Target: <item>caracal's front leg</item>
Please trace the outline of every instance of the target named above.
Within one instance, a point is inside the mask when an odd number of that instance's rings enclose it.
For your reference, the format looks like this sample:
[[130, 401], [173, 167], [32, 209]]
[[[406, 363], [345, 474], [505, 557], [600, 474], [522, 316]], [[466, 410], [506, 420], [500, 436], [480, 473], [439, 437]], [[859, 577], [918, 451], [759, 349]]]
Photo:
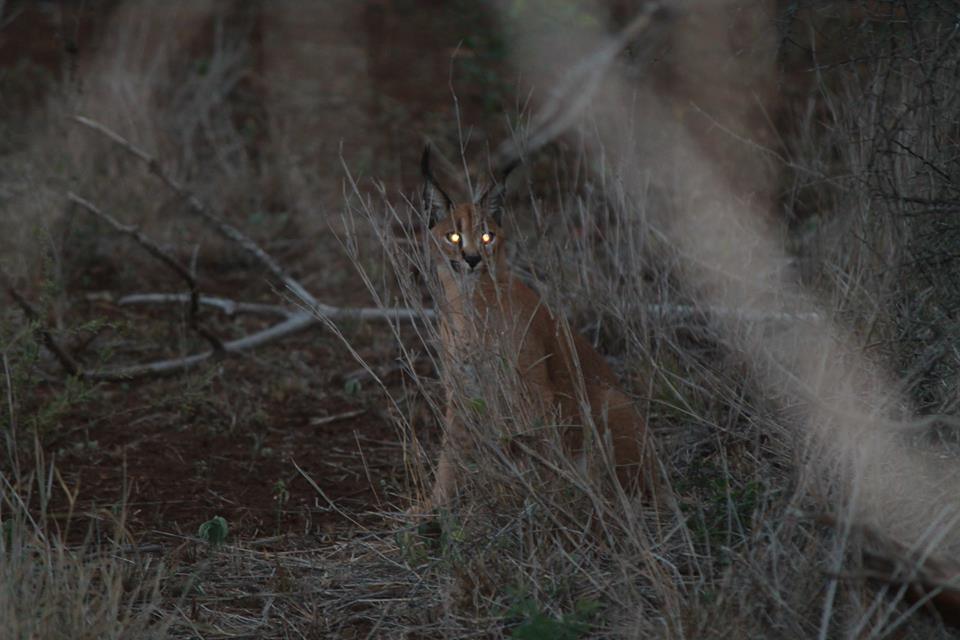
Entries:
[[435, 479], [430, 500], [433, 507], [442, 506], [448, 503], [456, 493], [456, 472], [452, 448], [463, 440], [463, 426], [457, 418], [455, 409], [449, 400], [445, 417], [445, 431], [443, 437], [442, 447], [436, 470]]
[[466, 429], [454, 405], [453, 393], [447, 392], [447, 405], [444, 422], [444, 431], [441, 451], [435, 473], [435, 478], [428, 505], [424, 505], [426, 511], [448, 504], [456, 494], [458, 471], [456, 461], [460, 452], [467, 442]]

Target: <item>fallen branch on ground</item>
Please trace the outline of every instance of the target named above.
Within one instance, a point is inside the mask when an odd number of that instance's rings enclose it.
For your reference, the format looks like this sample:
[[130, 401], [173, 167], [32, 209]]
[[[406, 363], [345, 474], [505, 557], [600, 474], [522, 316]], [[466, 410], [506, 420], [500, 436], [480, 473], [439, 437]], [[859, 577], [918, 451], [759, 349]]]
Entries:
[[[229, 317], [246, 314], [251, 315], [277, 316], [288, 317], [292, 309], [283, 306], [260, 303], [239, 302], [225, 298], [201, 295], [198, 299], [199, 304], [216, 308]], [[121, 306], [138, 305], [186, 304], [191, 302], [189, 294], [148, 293], [146, 294], [130, 294], [122, 297], [115, 303]]]
[[224, 349], [222, 341], [211, 331], [201, 325], [199, 317], [199, 290], [197, 280], [190, 271], [154, 241], [139, 231], [136, 227], [122, 224], [114, 218], [90, 202], [68, 191], [67, 197], [69, 202], [78, 206], [100, 220], [105, 222], [115, 230], [131, 238], [151, 255], [169, 268], [185, 281], [190, 291], [188, 321], [189, 326], [210, 343], [215, 353], [222, 353]]
[[189, 211], [211, 226], [222, 235], [240, 246], [269, 271], [284, 285], [310, 304], [318, 304], [317, 300], [271, 256], [245, 234], [216, 215], [194, 194], [183, 186], [165, 171], [157, 159], [119, 134], [104, 125], [86, 117], [76, 115], [72, 118], [77, 122], [103, 135], [114, 142], [126, 151], [146, 164], [149, 171], [159, 178], [173, 192], [187, 203]]
[[[73, 119], [80, 124], [104, 136], [147, 165], [147, 169], [188, 205], [187, 210], [212, 227], [227, 239], [239, 245], [298, 298], [305, 308], [244, 302], [200, 295], [196, 278], [191, 271], [134, 226], [125, 225], [90, 201], [71, 192], [67, 194], [68, 201], [104, 222], [117, 231], [131, 238], [150, 255], [163, 263], [187, 284], [189, 294], [137, 294], [121, 298], [117, 304], [189, 304], [189, 324], [212, 345], [213, 349], [176, 358], [96, 370], [86, 369], [56, 340], [38, 312], [5, 274], [0, 274], [0, 280], [8, 294], [23, 310], [28, 319], [38, 324], [43, 341], [68, 375], [99, 381], [129, 380], [133, 378], [169, 375], [190, 369], [215, 357], [222, 357], [253, 349], [322, 323], [348, 319], [366, 321], [397, 321], [433, 317], [433, 312], [401, 308], [360, 308], [340, 307], [321, 303], [277, 261], [245, 234], [216, 215], [195, 195], [173, 178], [153, 156], [103, 124], [77, 114]], [[229, 316], [241, 313], [278, 316], [283, 320], [267, 328], [225, 343], [199, 323], [199, 309], [201, 305], [217, 307]]]

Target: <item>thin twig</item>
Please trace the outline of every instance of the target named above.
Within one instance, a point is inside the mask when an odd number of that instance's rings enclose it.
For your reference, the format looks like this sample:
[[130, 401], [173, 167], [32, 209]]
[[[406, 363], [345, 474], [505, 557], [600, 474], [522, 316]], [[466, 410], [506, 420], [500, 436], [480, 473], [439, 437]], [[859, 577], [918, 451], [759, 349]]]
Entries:
[[238, 229], [225, 221], [208, 209], [202, 201], [165, 171], [157, 159], [119, 134], [102, 124], [91, 119], [75, 114], [73, 120], [105, 136], [147, 165], [148, 170], [157, 177], [186, 202], [191, 212], [198, 216], [228, 239], [238, 244], [299, 297], [311, 304], [319, 304], [317, 300], [272, 257], [250, 238]]
[[[211, 350], [183, 357], [95, 371], [85, 372], [84, 376], [94, 380], [115, 381], [146, 377], [158, 377], [182, 372], [191, 369], [213, 357], [217, 354]], [[243, 337], [236, 340], [223, 343], [223, 355], [232, 355], [258, 347], [296, 333], [319, 323], [314, 317], [306, 313], [298, 313], [292, 315], [286, 320], [261, 331]]]
[[6, 273], [0, 270], [0, 281], [8, 294], [21, 308], [29, 320], [37, 323], [38, 330], [45, 345], [61, 365], [68, 375], [75, 376], [81, 376], [83, 371], [76, 361], [59, 343], [53, 336], [42, 319], [39, 313], [32, 305], [14, 286], [12, 281]]
[[210, 343], [214, 351], [221, 354], [224, 350], [223, 343], [218, 336], [200, 324], [199, 317], [199, 289], [197, 281], [193, 274], [188, 269], [150, 238], [131, 225], [125, 225], [87, 200], [69, 191], [67, 197], [70, 202], [77, 205], [92, 215], [105, 222], [118, 232], [128, 236], [152, 256], [164, 264], [185, 281], [190, 291], [188, 321], [190, 327]]
[[[323, 319], [329, 322], [336, 319], [377, 320], [395, 321], [420, 317], [432, 317], [432, 312], [421, 313], [411, 309], [343, 308], [321, 303], [282, 267], [277, 261], [246, 235], [209, 210], [199, 198], [166, 172], [156, 158], [108, 127], [89, 118], [75, 114], [72, 120], [101, 134], [144, 163], [150, 172], [187, 203], [189, 210], [214, 228], [228, 239], [238, 244], [272, 274], [306, 306], [307, 310], [296, 310], [249, 303], [237, 303], [219, 298], [202, 297], [196, 294], [195, 278], [179, 264], [176, 271], [193, 284], [190, 299], [174, 294], [147, 294], [127, 297], [121, 300], [121, 304], [182, 302], [188, 300], [192, 308], [205, 304], [219, 307], [228, 313], [243, 312], [279, 315], [285, 318], [282, 322], [262, 331], [221, 345], [221, 349], [178, 358], [86, 373], [91, 378], [101, 380], [127, 379], [136, 377], [165, 375], [189, 369], [209, 359], [217, 352], [229, 354], [247, 350], [292, 334], [317, 324]], [[116, 228], [140, 241], [145, 238], [135, 230], [120, 224], [102, 214]], [[92, 204], [70, 193], [71, 200], [92, 212], [98, 211]], [[153, 247], [160, 254], [165, 254], [154, 243]], [[151, 245], [141, 242], [146, 247]]]
[[311, 419], [308, 424], [313, 427], [322, 426], [345, 420], [362, 415], [367, 412], [367, 409], [363, 408], [332, 415], [314, 418]]
[[8, 443], [7, 451], [10, 458], [9, 462], [19, 485], [20, 481], [19, 448], [17, 445], [17, 429], [16, 408], [13, 388], [8, 356], [6, 351], [2, 351], [0, 355], [2, 362], [8, 406], [9, 418], [9, 429], [5, 435]]
[[[288, 318], [296, 312], [290, 308], [278, 305], [244, 302], [218, 297], [201, 295], [198, 300], [199, 304], [216, 308], [229, 317], [242, 314], [273, 316]], [[149, 293], [142, 294], [129, 294], [116, 300], [116, 304], [121, 306], [173, 304], [187, 304], [191, 302], [189, 294]]]
[[344, 511], [332, 501], [313, 479], [297, 464], [295, 460], [291, 459], [291, 461], [296, 470], [307, 482], [324, 500], [328, 504], [329, 508], [355, 526], [362, 529], [367, 529]]

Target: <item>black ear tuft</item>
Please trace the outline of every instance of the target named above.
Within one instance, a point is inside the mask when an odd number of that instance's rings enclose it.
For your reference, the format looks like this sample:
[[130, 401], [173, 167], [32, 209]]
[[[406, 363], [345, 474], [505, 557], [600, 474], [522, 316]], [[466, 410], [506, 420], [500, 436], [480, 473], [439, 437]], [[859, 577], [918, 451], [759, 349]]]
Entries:
[[424, 149], [421, 161], [421, 170], [424, 181], [422, 193], [422, 201], [423, 211], [427, 218], [429, 228], [433, 227], [437, 222], [448, 214], [452, 207], [452, 201], [446, 193], [437, 183], [430, 168], [431, 145], [427, 144]]
[[520, 163], [520, 158], [513, 160], [500, 171], [498, 179], [488, 187], [478, 201], [481, 210], [495, 221], [497, 225], [501, 225], [506, 196], [506, 189], [508, 176]]

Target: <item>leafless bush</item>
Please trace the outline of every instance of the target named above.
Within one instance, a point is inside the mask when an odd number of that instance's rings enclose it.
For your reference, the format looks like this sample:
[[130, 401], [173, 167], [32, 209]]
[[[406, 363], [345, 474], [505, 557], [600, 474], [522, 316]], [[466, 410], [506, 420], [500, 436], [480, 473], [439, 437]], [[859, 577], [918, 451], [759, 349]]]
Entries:
[[958, 408], [956, 390], [958, 357], [953, 347], [958, 335], [953, 317], [960, 295], [955, 262], [960, 244], [956, 214], [960, 205], [960, 175], [955, 157], [960, 130], [960, 94], [956, 87], [956, 70], [960, 61], [956, 30], [957, 3], [896, 2], [861, 9], [860, 20], [852, 24], [848, 8], [834, 7], [810, 14], [807, 23], [821, 29], [832, 20], [841, 21], [834, 34], [850, 43], [845, 52], [815, 53], [825, 42], [798, 40], [811, 48], [821, 111], [809, 114], [809, 123], [794, 143], [806, 146], [799, 151], [798, 180], [828, 196], [815, 216], [821, 221], [822, 272], [841, 297], [839, 305], [859, 322], [873, 349], [904, 376], [902, 384], [922, 413], [954, 414]]

